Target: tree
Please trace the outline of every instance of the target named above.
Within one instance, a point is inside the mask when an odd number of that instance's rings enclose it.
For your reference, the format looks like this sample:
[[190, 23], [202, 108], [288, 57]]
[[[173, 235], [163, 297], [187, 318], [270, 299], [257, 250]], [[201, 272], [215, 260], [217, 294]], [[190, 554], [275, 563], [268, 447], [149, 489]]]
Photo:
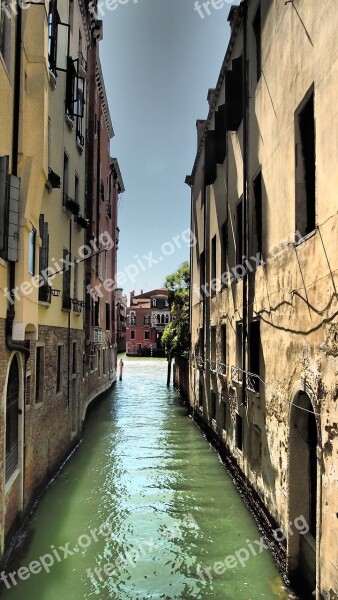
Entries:
[[190, 266], [187, 260], [177, 270], [177, 271], [166, 277], [164, 285], [168, 290], [169, 294], [168, 298], [171, 311], [171, 323], [165, 329], [162, 338], [162, 345], [164, 346], [169, 357], [175, 355], [183, 355], [187, 356], [189, 351], [189, 309], [190, 287]]

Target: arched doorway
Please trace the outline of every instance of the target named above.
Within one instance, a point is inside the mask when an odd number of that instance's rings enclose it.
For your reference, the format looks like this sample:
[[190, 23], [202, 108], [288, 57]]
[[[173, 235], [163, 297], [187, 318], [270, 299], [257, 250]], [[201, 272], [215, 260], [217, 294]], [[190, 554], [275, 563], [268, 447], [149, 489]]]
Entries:
[[[299, 392], [295, 398], [291, 408], [290, 419], [289, 464], [289, 521], [292, 525], [288, 539], [289, 572], [294, 574], [311, 593], [316, 589], [316, 533], [317, 511], [317, 488], [318, 470], [317, 455], [318, 435], [316, 418], [311, 400], [305, 392]], [[299, 530], [293, 525], [300, 522], [308, 524]]]
[[19, 378], [19, 367], [17, 358], [15, 355], [12, 360], [9, 372], [8, 379], [6, 401], [6, 456], [5, 477], [7, 482], [16, 469], [18, 465], [19, 451], [19, 393], [20, 389]]

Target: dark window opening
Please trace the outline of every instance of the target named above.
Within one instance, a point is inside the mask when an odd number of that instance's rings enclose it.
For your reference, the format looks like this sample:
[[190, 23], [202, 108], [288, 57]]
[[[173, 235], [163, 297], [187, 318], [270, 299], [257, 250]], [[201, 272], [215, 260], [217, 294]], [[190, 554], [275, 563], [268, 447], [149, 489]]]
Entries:
[[29, 274], [34, 276], [35, 274], [36, 262], [36, 231], [34, 228], [30, 231], [29, 238], [29, 254], [28, 258], [29, 268]]
[[243, 326], [241, 322], [237, 322], [236, 325], [236, 366], [239, 370], [237, 371], [236, 376], [237, 381], [241, 382], [242, 380], [242, 362], [243, 356], [242, 358], [243, 338]]
[[315, 140], [314, 99], [314, 93], [312, 92], [305, 105], [303, 105], [296, 115], [295, 128], [295, 138], [296, 146], [295, 150], [296, 168], [296, 229], [300, 232], [303, 237], [310, 233], [316, 228], [316, 163]]
[[317, 436], [317, 427], [312, 405], [311, 406], [311, 412], [308, 416], [309, 421], [308, 425], [309, 445], [309, 460], [310, 490], [310, 512], [309, 510], [310, 517], [309, 522], [310, 532], [313, 537], [316, 538], [317, 509]]
[[210, 358], [213, 364], [211, 369], [215, 369], [216, 353], [216, 327], [211, 327], [210, 332]]
[[227, 221], [225, 221], [222, 226], [221, 233], [221, 266], [222, 274], [221, 272], [222, 286], [223, 288], [227, 287], [227, 283], [228, 281], [225, 275], [227, 272]]
[[[242, 200], [237, 204], [236, 217], [236, 265], [242, 265], [243, 247], [243, 202]], [[240, 274], [236, 276], [240, 279]]]
[[238, 449], [242, 451], [243, 449], [243, 420], [241, 416], [237, 413], [236, 414], [236, 438], [235, 442]]
[[258, 252], [262, 257], [263, 249], [263, 223], [262, 221], [263, 217], [262, 210], [263, 212], [262, 201], [262, 173], [260, 172], [256, 177], [253, 182], [253, 187], [255, 203], [255, 232], [256, 242], [255, 246], [253, 250], [255, 256]]
[[216, 131], [207, 131], [205, 139], [205, 157], [204, 178], [204, 182], [205, 186], [212, 185], [216, 179], [217, 175], [217, 159], [216, 154], [217, 142]]
[[135, 331], [132, 330], [130, 333], [130, 336], [132, 340], [135, 340]]
[[109, 331], [110, 331], [111, 326], [110, 317], [110, 304], [108, 303], [106, 303], [106, 330]]
[[149, 331], [145, 331], [144, 334], [144, 338], [145, 340], [149, 340], [150, 338], [150, 333]]
[[44, 215], [41, 214], [39, 221], [39, 231], [40, 237], [42, 242], [39, 251], [39, 271], [41, 279], [40, 283], [42, 283], [39, 288], [39, 301], [42, 301], [50, 303], [51, 301], [51, 289], [48, 283], [47, 271], [48, 267], [49, 259], [49, 242], [48, 223], [44, 222]]
[[39, 403], [43, 402], [44, 380], [44, 347], [38, 346], [36, 348], [36, 374], [35, 397], [35, 403]]
[[199, 406], [202, 407], [203, 405], [203, 388], [202, 384], [199, 384], [199, 396], [198, 400], [199, 402]]
[[[226, 325], [222, 325], [221, 328], [221, 362], [226, 365], [227, 359], [227, 329]], [[225, 370], [224, 373], [225, 375]]]
[[204, 341], [204, 329], [203, 327], [199, 329], [199, 355], [203, 360], [204, 358], [204, 348], [205, 350]]
[[255, 38], [256, 50], [256, 71], [257, 81], [259, 81], [261, 75], [262, 69], [262, 39], [261, 16], [261, 9], [260, 4], [257, 9], [255, 17], [253, 23], [253, 29]]
[[223, 419], [222, 428], [225, 432], [226, 431], [227, 425], [227, 406], [225, 402], [223, 402]]
[[94, 304], [94, 325], [95, 327], [99, 327], [100, 323], [100, 298], [97, 298]]
[[70, 295], [71, 281], [71, 274], [70, 267], [66, 265], [71, 264], [71, 256], [66, 248], [63, 251], [63, 263], [64, 267], [63, 272], [63, 282], [62, 305], [62, 309], [71, 310], [71, 299]]
[[211, 391], [211, 398], [210, 396], [211, 401], [210, 414], [212, 420], [215, 420], [216, 418], [216, 395], [214, 391]]
[[249, 347], [249, 370], [252, 374], [249, 378], [248, 387], [259, 394], [260, 388], [260, 360], [261, 346], [260, 325], [260, 321], [253, 321], [250, 323], [249, 334], [250, 332]]
[[211, 289], [212, 295], [215, 295], [215, 285], [216, 275], [217, 263], [216, 265], [217, 259], [217, 248], [216, 244], [217, 242], [216, 237], [215, 235], [212, 239], [211, 258], [211, 278], [212, 280], [211, 285]]
[[227, 131], [237, 131], [242, 121], [244, 112], [243, 107], [243, 57], [241, 56], [232, 60], [232, 69], [226, 71], [225, 75], [226, 115], [226, 127]]
[[200, 273], [200, 299], [203, 300], [205, 295], [205, 253], [203, 250], [200, 255], [199, 267]]
[[5, 478], [7, 482], [16, 469], [18, 464], [18, 448], [19, 426], [18, 420], [19, 414], [19, 371], [17, 359], [18, 358], [14, 357], [11, 364], [8, 380], [6, 406], [6, 461]]

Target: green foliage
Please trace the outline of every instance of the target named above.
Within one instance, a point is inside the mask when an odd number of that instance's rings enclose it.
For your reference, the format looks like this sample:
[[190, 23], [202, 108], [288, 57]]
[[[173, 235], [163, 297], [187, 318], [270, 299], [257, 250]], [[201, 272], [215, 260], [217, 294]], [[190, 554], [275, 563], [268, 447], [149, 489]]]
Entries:
[[172, 356], [176, 354], [181, 355], [188, 355], [189, 347], [189, 308], [190, 286], [190, 267], [187, 261], [178, 268], [176, 272], [166, 277], [164, 285], [168, 289], [169, 295], [169, 304], [171, 311], [171, 323], [165, 329], [162, 339], [162, 345], [166, 348], [167, 354]]

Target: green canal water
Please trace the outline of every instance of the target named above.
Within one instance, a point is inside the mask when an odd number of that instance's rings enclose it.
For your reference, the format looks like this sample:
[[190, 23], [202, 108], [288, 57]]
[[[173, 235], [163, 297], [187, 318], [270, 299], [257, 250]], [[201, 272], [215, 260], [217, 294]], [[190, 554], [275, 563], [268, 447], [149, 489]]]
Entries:
[[46, 492], [22, 535], [21, 546], [16, 551], [16, 562], [7, 567], [7, 573], [21, 568], [22, 581], [15, 575], [17, 583], [0, 595], [6, 600], [143, 600], [148, 599], [179, 600], [204, 599], [225, 600], [284, 600], [288, 597], [270, 554], [259, 546], [260, 534], [254, 521], [245, 507], [217, 455], [188, 416], [176, 393], [166, 388], [166, 360], [151, 359], [125, 359], [124, 381], [119, 383], [88, 415], [81, 444]]

